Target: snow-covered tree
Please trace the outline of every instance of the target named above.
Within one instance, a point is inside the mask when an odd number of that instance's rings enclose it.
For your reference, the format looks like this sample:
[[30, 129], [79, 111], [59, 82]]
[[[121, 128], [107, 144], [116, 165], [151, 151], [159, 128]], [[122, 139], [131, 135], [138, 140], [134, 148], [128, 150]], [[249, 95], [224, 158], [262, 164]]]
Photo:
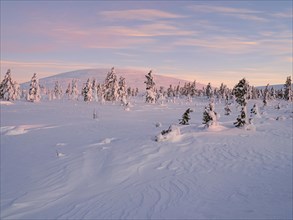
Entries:
[[247, 103], [246, 96], [247, 98], [247, 93], [249, 86], [249, 85], [245, 78], [244, 78], [240, 80], [238, 84], [234, 86], [233, 90], [233, 94], [234, 94], [236, 98], [236, 102], [241, 106], [240, 116], [239, 114], [237, 119], [235, 123], [233, 124], [237, 127], [242, 127], [249, 123], [247, 123], [247, 116], [246, 111], [247, 113], [246, 107]]
[[249, 85], [246, 79], [244, 78], [240, 80], [238, 84], [234, 86], [233, 90], [233, 94], [234, 94], [236, 98], [236, 102], [241, 106], [246, 106], [247, 104], [247, 100], [246, 98]]
[[292, 79], [291, 81], [291, 76], [288, 76], [284, 85], [284, 99], [287, 100], [291, 100], [292, 102], [292, 88], [291, 83]]
[[105, 102], [104, 95], [105, 97], [104, 92], [104, 85], [102, 84], [98, 84], [97, 87], [97, 91], [98, 101], [102, 103], [103, 103]]
[[191, 97], [195, 97], [197, 94], [196, 84], [196, 80], [194, 80], [190, 87], [190, 92], [189, 93]]
[[268, 90], [269, 85], [268, 83], [264, 90], [263, 95], [263, 103], [265, 107], [267, 105], [267, 101], [269, 97], [269, 88]]
[[167, 90], [167, 95], [169, 98], [173, 98], [175, 96], [175, 92], [171, 84]]
[[71, 94], [71, 98], [74, 100], [78, 100], [78, 94], [79, 92], [77, 86], [77, 81], [73, 79], [72, 82]]
[[0, 85], [0, 99], [7, 100], [7, 101], [11, 100], [15, 100], [16, 98], [15, 91], [15, 87], [11, 77], [11, 73], [10, 69], [8, 69], [4, 78]]
[[255, 103], [251, 109], [251, 112], [250, 110], [251, 115], [258, 115], [259, 114], [258, 109], [256, 104]]
[[217, 125], [217, 113], [215, 111], [215, 107], [213, 101], [211, 101], [208, 106], [205, 107], [203, 114], [203, 124], [207, 127], [209, 127], [213, 125]]
[[258, 97], [258, 92], [257, 88], [256, 88], [253, 86], [251, 86], [251, 99], [257, 99]]
[[189, 125], [190, 115], [189, 114], [194, 111], [189, 108], [184, 112], [183, 116], [182, 114], [182, 119], [179, 120], [179, 124], [184, 125]]
[[68, 86], [65, 92], [66, 95], [68, 99], [70, 99], [71, 89], [71, 85], [72, 84], [68, 83]]
[[88, 79], [83, 89], [82, 90], [82, 94], [84, 98], [85, 103], [86, 102], [88, 102], [92, 101], [92, 86], [90, 80], [91, 79]]
[[166, 99], [166, 96], [167, 92], [165, 91], [163, 86], [160, 86], [160, 88], [158, 92], [157, 93], [157, 97], [156, 98], [158, 102], [162, 105]]
[[240, 112], [240, 116], [239, 114], [236, 120], [236, 122], [234, 122], [234, 125], [237, 127], [243, 127], [248, 124], [247, 121], [246, 111], [244, 107], [242, 107]]
[[221, 84], [219, 90], [219, 92], [218, 90], [221, 99], [225, 99], [227, 93], [228, 93], [227, 89], [228, 90], [226, 85], [222, 83]]
[[251, 125], [253, 123], [253, 119], [256, 117], [260, 117], [260, 116], [257, 104], [254, 104], [250, 111], [250, 115], [249, 122]]
[[118, 95], [122, 105], [125, 106], [126, 106], [128, 102], [127, 101], [127, 91], [126, 87], [127, 88], [125, 80], [125, 78], [121, 76], [119, 80], [118, 86], [119, 85], [118, 91]]
[[53, 94], [54, 92], [54, 95], [55, 99], [59, 99], [57, 100], [61, 99], [62, 95], [62, 88], [60, 84], [59, 85], [59, 81], [56, 81], [55, 84]]
[[117, 101], [118, 97], [118, 91], [119, 85], [118, 87], [118, 82], [114, 67], [112, 67], [110, 72], [108, 72], [108, 73], [105, 80], [104, 86], [105, 92], [104, 91], [105, 100], [108, 101]]
[[277, 110], [281, 109], [281, 106], [279, 102], [275, 107], [275, 109], [279, 109]]
[[39, 81], [35, 72], [31, 80], [30, 87], [28, 95], [27, 100], [32, 102], [36, 102], [40, 101], [41, 98], [40, 91]]
[[139, 90], [136, 86], [135, 91], [133, 88], [134, 92], [134, 96], [137, 96], [139, 92]]
[[96, 81], [97, 80], [93, 79], [92, 84], [92, 97], [93, 101], [98, 101], [98, 90], [97, 86]]
[[146, 102], [149, 103], [154, 103], [156, 102], [156, 98], [155, 83], [153, 79], [152, 72], [152, 70], [150, 70], [150, 71], [146, 76], [145, 74], [146, 80], [144, 83], [146, 84]]
[[273, 86], [270, 91], [270, 95], [271, 99], [275, 99], [276, 97], [276, 91]]
[[208, 83], [207, 88], [206, 86], [205, 92], [207, 97], [210, 98], [213, 96], [213, 91], [211, 85], [211, 83]]
[[93, 111], [93, 119], [97, 119], [98, 117], [98, 116], [95, 108]]
[[18, 83], [15, 81], [14, 80], [13, 87], [14, 91], [13, 92], [13, 100], [17, 100], [20, 99], [21, 93], [20, 87]]
[[230, 115], [231, 112], [231, 108], [230, 107], [231, 103], [229, 103], [229, 97], [230, 96], [226, 95], [226, 102], [224, 110], [225, 110], [225, 115]]

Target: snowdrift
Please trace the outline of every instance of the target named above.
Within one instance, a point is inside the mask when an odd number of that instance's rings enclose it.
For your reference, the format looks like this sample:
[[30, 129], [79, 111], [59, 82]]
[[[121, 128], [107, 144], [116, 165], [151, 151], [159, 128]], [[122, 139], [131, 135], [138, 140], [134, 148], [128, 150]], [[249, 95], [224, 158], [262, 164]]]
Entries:
[[[122, 106], [110, 103], [100, 104], [91, 102], [55, 100], [50, 102], [31, 103], [21, 101], [8, 105], [1, 101], [1, 219], [292, 219], [292, 103], [282, 102], [280, 110], [275, 108], [276, 102], [272, 101], [265, 109], [260, 110], [262, 116], [254, 121], [255, 131], [236, 128], [232, 125], [237, 116], [236, 106], [232, 106], [231, 116], [224, 116], [224, 104], [216, 103], [216, 111], [222, 115], [217, 126], [208, 128], [202, 127], [202, 114], [207, 101], [203, 99], [194, 99], [192, 103], [183, 102], [167, 103], [165, 105], [145, 104], [143, 99], [135, 98], [129, 111], [125, 111]], [[187, 107], [192, 109], [190, 125], [179, 125], [178, 120]], [[170, 134], [164, 141], [154, 141], [154, 137], [171, 124], [175, 125]], [[98, 119], [92, 119], [93, 109], [97, 111]], [[249, 101], [250, 108], [255, 101]]]

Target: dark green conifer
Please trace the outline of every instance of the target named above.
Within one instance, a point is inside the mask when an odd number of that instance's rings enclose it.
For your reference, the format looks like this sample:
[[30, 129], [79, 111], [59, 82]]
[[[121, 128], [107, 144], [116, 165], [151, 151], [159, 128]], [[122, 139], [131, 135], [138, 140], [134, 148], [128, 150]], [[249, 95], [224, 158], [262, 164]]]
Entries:
[[179, 124], [184, 125], [189, 125], [190, 116], [188, 115], [192, 112], [193, 112], [189, 107], [182, 116], [182, 119], [179, 120]]

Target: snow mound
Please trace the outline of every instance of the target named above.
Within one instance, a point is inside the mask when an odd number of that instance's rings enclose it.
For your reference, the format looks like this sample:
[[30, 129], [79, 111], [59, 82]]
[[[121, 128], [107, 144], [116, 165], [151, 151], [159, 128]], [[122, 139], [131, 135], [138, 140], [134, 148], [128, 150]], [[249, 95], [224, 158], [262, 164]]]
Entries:
[[11, 136], [15, 135], [19, 135], [24, 134], [28, 132], [28, 130], [25, 130], [23, 126], [18, 126], [20, 127], [15, 127], [12, 129], [7, 131], [6, 134], [7, 135], [11, 135]]
[[276, 116], [276, 120], [286, 120], [286, 117], [282, 115], [277, 117]]
[[176, 142], [181, 140], [181, 134], [180, 129], [179, 127], [175, 125], [171, 125], [168, 130], [163, 130], [160, 134], [156, 136], [155, 140], [158, 142], [167, 141], [172, 142]]
[[15, 104], [9, 101], [0, 101], [0, 105], [12, 105]]
[[227, 130], [227, 128], [221, 125], [217, 124], [216, 125], [212, 125], [210, 126], [206, 129], [207, 131], [218, 132], [222, 131]]
[[245, 130], [250, 131], [256, 131], [256, 126], [253, 124], [248, 124], [247, 126], [246, 124]]
[[12, 130], [16, 127], [14, 126], [2, 126], [4, 127], [0, 127], [0, 133], [2, 134], [10, 130]]
[[114, 138], [106, 138], [101, 141], [97, 143], [92, 144], [88, 145], [91, 147], [95, 146], [99, 146], [109, 144], [114, 140], [116, 139]]

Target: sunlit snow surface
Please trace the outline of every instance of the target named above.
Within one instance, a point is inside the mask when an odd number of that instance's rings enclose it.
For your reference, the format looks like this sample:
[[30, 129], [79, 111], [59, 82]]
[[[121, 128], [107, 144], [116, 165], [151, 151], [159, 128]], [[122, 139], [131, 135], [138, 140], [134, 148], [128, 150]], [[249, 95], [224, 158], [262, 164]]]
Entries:
[[[265, 109], [260, 108], [261, 117], [255, 118], [253, 129], [239, 129], [232, 126], [237, 116], [236, 106], [232, 104], [232, 115], [224, 116], [224, 103], [215, 103], [216, 112], [221, 115], [218, 126], [206, 129], [201, 125], [203, 108], [208, 102], [203, 98], [194, 99], [192, 103], [180, 100], [162, 105], [146, 105], [142, 97], [131, 100], [132, 105], [127, 112], [118, 104], [107, 103], [103, 105], [96, 103], [85, 103], [81, 101], [47, 101], [36, 103], [21, 101], [11, 103], [1, 102], [1, 219], [184, 219], [292, 219], [292, 104], [282, 101], [280, 110], [276, 109], [277, 101], [270, 101]], [[176, 125], [180, 130], [168, 140], [156, 142], [155, 138], [163, 129], [167, 129], [172, 124]], [[192, 110], [190, 125], [179, 125], [178, 120], [189, 106]], [[262, 107], [261, 101], [249, 100], [248, 111], [255, 102]], [[97, 111], [98, 119], [93, 119], [93, 108]]]

